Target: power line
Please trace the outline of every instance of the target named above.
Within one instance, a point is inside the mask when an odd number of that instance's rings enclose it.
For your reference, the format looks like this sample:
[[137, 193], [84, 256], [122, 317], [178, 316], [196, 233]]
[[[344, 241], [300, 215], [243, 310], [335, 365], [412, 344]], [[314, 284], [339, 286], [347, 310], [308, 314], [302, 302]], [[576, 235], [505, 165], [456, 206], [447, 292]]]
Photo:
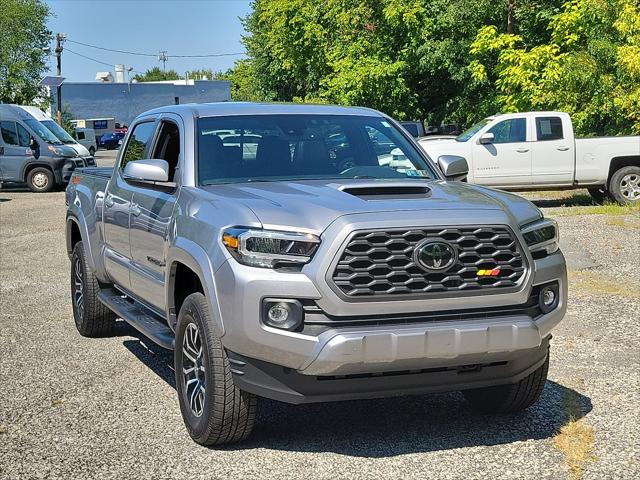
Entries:
[[[153, 57], [158, 57], [158, 54], [136, 52], [114, 49], [102, 47], [68, 39], [65, 41], [80, 45], [101, 50], [124, 54], [140, 56]], [[244, 55], [245, 52], [226, 53], [212, 54], [190, 55], [168, 55], [164, 52], [166, 58], [208, 58], [229, 56], [233, 56]]]
[[[95, 62], [99, 64], [105, 65], [111, 68], [115, 67], [114, 66], [113, 64], [101, 61], [96, 59], [79, 53], [71, 50], [69, 48], [65, 48], [65, 52], [68, 52], [88, 60]], [[143, 74], [143, 72], [132, 70], [132, 72], [140, 74]]]

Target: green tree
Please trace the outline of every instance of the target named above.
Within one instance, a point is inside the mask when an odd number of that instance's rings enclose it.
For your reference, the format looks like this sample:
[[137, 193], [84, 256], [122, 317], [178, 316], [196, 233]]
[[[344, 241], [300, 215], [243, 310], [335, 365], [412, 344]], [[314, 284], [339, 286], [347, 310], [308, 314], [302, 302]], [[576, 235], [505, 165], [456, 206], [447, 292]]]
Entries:
[[51, 32], [45, 27], [50, 14], [48, 7], [41, 0], [0, 0], [0, 103], [12, 103], [25, 104], [32, 103], [42, 92], [38, 84], [47, 68], [46, 61], [46, 54], [43, 49], [49, 45], [51, 38]]
[[270, 98], [260, 90], [258, 86], [254, 64], [252, 60], [243, 59], [236, 62], [232, 68], [224, 72], [219, 72], [216, 76], [217, 79], [230, 81], [231, 85], [231, 98], [235, 101], [266, 101]]
[[558, 109], [571, 114], [578, 134], [597, 135], [640, 132], [640, 22], [637, 4], [632, 0], [570, 0], [564, 4], [561, 12], [551, 17], [548, 23], [549, 40], [532, 46], [520, 35], [503, 34], [494, 26], [486, 26], [480, 29], [470, 51], [474, 57], [468, 66], [473, 78], [478, 84], [491, 85], [496, 89], [496, 102], [503, 111], [511, 111]]
[[132, 79], [141, 82], [165, 81], [172, 80], [178, 80], [182, 78], [175, 70], [164, 71], [157, 66], [152, 68], [145, 71], [144, 74], [136, 74]]

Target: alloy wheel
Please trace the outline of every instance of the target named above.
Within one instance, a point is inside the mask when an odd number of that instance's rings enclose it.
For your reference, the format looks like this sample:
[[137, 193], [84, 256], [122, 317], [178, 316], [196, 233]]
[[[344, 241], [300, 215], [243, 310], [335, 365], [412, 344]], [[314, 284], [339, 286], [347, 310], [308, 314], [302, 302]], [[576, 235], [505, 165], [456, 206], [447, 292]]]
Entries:
[[76, 308], [76, 322], [81, 321], [84, 315], [84, 290], [83, 286], [84, 282], [84, 274], [80, 258], [76, 258], [74, 268], [74, 304]]
[[620, 191], [623, 197], [628, 200], [633, 201], [640, 200], [640, 175], [635, 173], [631, 173], [626, 175], [621, 179], [620, 184]]
[[183, 380], [184, 384], [183, 393], [191, 411], [194, 416], [198, 417], [202, 416], [204, 409], [206, 387], [204, 357], [202, 341], [198, 326], [194, 323], [189, 323], [186, 327], [183, 338], [182, 347], [182, 364]]

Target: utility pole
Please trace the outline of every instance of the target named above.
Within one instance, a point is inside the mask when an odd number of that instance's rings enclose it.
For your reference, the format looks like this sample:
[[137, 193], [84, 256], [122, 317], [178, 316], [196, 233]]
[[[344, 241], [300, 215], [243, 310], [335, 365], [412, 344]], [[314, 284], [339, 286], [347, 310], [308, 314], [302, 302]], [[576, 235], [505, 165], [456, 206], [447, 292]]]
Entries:
[[[61, 58], [63, 50], [63, 43], [66, 38], [66, 34], [56, 33], [56, 46], [55, 51], [57, 62], [57, 76], [61, 77]], [[62, 109], [61, 88], [61, 84], [56, 87], [57, 113], [57, 119], [59, 124], [62, 125]]]
[[166, 71], [166, 63], [168, 59], [167, 52], [168, 51], [160, 51], [158, 56], [158, 60], [163, 63], [163, 71]]

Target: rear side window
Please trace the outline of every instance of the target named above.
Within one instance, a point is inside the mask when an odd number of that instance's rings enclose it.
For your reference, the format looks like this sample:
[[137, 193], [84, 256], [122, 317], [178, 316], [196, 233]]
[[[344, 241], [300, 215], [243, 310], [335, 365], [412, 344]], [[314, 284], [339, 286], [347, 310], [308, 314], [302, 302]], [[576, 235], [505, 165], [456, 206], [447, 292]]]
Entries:
[[144, 159], [150, 142], [154, 133], [156, 122], [149, 122], [141, 123], [135, 126], [125, 148], [120, 167], [122, 171], [128, 162]]
[[505, 120], [497, 124], [488, 130], [488, 133], [494, 133], [494, 144], [525, 142], [526, 140], [526, 118], [515, 118], [511, 119]]
[[0, 124], [0, 129], [3, 141], [7, 144], [12, 145], [19, 145], [17, 131], [15, 122], [6, 121], [2, 121]]
[[546, 141], [563, 139], [562, 119], [558, 117], [536, 117], [536, 123], [537, 141]]
[[76, 132], [77, 138], [79, 140], [84, 140], [85, 138], [85, 133], [81, 131], [77, 131], [79, 132]]

